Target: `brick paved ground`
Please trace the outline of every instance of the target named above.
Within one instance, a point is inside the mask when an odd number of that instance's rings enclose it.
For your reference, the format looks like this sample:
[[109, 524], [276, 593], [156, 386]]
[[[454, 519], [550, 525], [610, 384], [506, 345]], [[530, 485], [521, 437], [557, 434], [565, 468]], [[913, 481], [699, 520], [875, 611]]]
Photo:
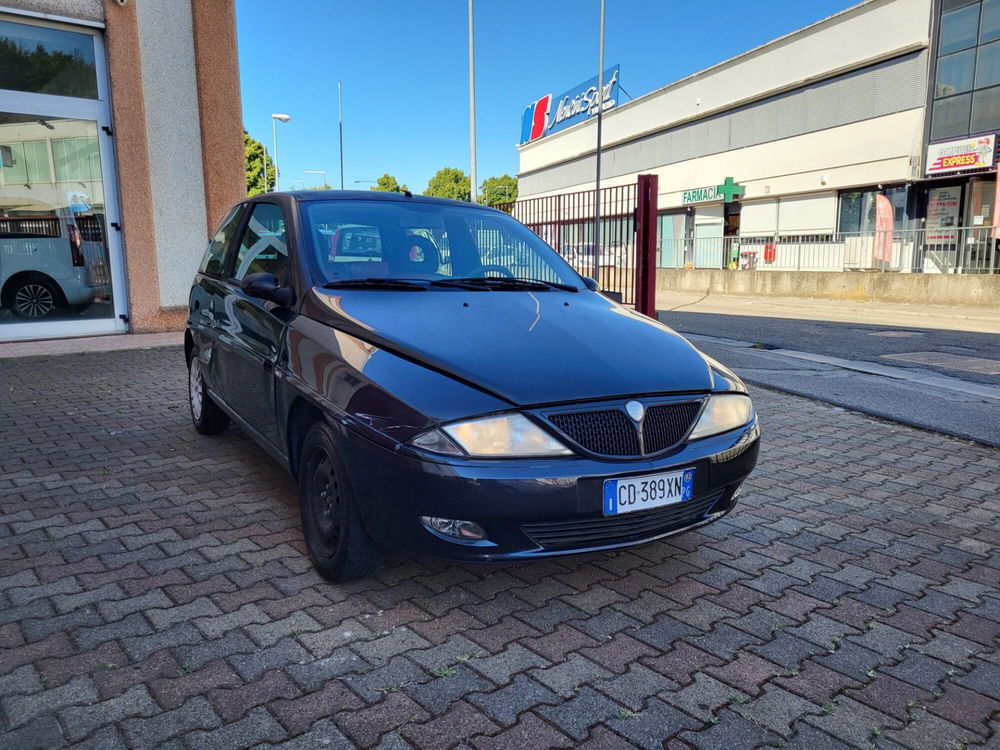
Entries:
[[766, 391], [756, 393], [766, 432], [760, 466], [739, 511], [701, 531], [626, 552], [515, 566], [454, 566], [427, 560], [397, 562], [366, 582], [336, 588], [315, 577], [304, 554], [291, 480], [235, 429], [217, 439], [198, 437], [189, 426], [180, 351], [171, 349], [0, 361], [0, 426], [4, 439], [0, 502], [0, 748], [123, 747], [449, 748], [638, 747], [697, 748], [804, 747], [952, 748], [997, 745], [1000, 725], [1000, 552], [1000, 453]]

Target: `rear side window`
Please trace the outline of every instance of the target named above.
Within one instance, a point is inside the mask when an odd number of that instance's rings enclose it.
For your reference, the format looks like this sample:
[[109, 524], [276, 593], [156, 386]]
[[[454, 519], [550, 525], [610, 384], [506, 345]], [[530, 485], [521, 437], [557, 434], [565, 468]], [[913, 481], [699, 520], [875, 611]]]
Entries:
[[287, 284], [289, 273], [289, 259], [284, 218], [282, 210], [278, 205], [267, 203], [257, 203], [254, 208], [241, 239], [232, 277], [237, 281], [241, 281], [251, 274], [262, 272], [270, 273], [277, 277], [282, 284]]
[[226, 254], [229, 247], [245, 212], [246, 204], [239, 204], [228, 214], [215, 234], [211, 239], [205, 254], [199, 267], [199, 272], [205, 275], [218, 277], [222, 275]]

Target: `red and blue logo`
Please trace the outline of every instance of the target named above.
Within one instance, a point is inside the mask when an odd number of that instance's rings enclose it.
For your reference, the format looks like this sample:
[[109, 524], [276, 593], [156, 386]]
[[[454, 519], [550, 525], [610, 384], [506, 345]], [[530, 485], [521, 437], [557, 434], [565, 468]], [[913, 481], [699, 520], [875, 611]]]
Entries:
[[[618, 95], [620, 66], [616, 65], [603, 73], [601, 80], [596, 76], [558, 97], [548, 94], [527, 106], [523, 112], [519, 145], [529, 143], [549, 134], [553, 134], [596, 115], [600, 111], [608, 111], [616, 106]], [[600, 92], [598, 82], [602, 84]]]
[[548, 94], [527, 106], [522, 116], [521, 144], [536, 140], [545, 134], [548, 124], [552, 100], [552, 95]]

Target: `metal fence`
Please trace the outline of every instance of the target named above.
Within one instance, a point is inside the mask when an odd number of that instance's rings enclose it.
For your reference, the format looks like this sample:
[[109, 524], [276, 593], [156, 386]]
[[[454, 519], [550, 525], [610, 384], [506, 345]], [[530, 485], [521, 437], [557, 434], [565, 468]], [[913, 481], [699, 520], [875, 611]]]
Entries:
[[658, 238], [658, 265], [662, 268], [724, 268], [744, 270], [860, 271], [918, 273], [1000, 273], [1000, 252], [991, 227], [977, 226], [927, 230], [904, 230], [888, 232], [840, 233], [805, 232], [792, 235], [754, 234], [676, 239]]
[[605, 290], [619, 294], [624, 304], [635, 304], [635, 214], [637, 198], [637, 183], [601, 188], [600, 251], [596, 250], [594, 226], [595, 204], [595, 191], [585, 191], [526, 199], [497, 206], [527, 226], [544, 240], [583, 275], [594, 276], [595, 264], [599, 267], [599, 281]]

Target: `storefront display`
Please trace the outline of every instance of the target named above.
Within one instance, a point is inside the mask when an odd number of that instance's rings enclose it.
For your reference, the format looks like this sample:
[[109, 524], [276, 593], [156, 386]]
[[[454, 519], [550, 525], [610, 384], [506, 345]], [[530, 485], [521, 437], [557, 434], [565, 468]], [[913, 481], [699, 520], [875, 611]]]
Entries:
[[71, 31], [61, 28], [0, 20], [0, 46], [6, 62], [0, 71], [0, 89], [4, 89], [4, 111], [0, 111], [0, 339], [115, 332], [125, 329], [121, 244], [111, 222], [117, 221], [106, 82], [100, 77], [102, 48], [100, 34]]

